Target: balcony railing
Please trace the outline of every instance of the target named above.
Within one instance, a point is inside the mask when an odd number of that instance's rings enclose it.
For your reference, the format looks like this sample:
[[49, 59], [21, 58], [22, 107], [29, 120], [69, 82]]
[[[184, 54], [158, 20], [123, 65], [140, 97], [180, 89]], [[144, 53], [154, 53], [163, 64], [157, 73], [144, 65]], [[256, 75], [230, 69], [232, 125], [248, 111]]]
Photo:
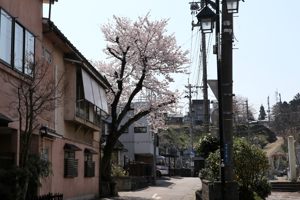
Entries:
[[98, 107], [83, 99], [79, 100], [77, 100], [76, 105], [76, 116], [86, 121], [88, 121], [98, 126], [100, 126], [101, 120], [101, 109]]

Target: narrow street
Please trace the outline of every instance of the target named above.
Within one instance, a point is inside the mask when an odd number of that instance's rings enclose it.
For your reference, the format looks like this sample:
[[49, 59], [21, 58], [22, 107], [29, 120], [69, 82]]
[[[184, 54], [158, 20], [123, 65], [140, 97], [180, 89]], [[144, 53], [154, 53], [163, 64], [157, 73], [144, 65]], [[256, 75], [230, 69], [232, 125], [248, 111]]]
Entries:
[[[195, 191], [201, 188], [201, 182], [199, 178], [195, 177], [174, 177], [170, 178], [166, 177], [156, 181], [157, 182], [156, 186], [150, 186], [146, 188], [135, 191], [119, 192], [119, 197], [111, 198], [104, 198], [100, 200], [195, 200]], [[300, 192], [272, 192], [272, 194], [265, 199], [269, 200], [300, 200]]]
[[119, 192], [120, 197], [114, 198], [112, 199], [127, 200], [152, 200], [156, 199], [169, 200], [195, 200], [195, 191], [201, 188], [201, 180], [197, 177], [175, 177], [169, 178], [167, 177], [162, 179], [158, 180], [156, 186], [152, 186], [136, 191], [123, 192]]

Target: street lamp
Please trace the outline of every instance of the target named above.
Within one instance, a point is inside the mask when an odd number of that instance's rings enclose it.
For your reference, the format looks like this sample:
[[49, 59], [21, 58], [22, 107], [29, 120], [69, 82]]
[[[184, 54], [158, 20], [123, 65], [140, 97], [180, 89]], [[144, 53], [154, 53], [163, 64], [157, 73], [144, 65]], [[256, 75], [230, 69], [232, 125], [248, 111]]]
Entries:
[[239, 0], [226, 0], [227, 10], [228, 13], [238, 13], [239, 4]]
[[216, 14], [207, 6], [203, 7], [196, 16], [199, 24], [200, 24], [202, 32], [205, 33], [212, 33], [214, 25], [214, 22]]

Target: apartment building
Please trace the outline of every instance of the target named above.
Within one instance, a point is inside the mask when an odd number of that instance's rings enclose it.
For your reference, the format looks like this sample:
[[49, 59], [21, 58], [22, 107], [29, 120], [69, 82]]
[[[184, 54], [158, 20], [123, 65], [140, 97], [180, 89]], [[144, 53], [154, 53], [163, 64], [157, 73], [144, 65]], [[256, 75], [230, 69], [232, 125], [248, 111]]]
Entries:
[[[140, 119], [132, 124], [125, 133], [122, 134], [119, 139], [120, 141], [124, 146], [127, 151], [123, 152], [120, 156], [121, 160], [121, 164], [125, 163], [130, 160], [131, 161], [138, 161], [148, 163], [152, 163], [153, 161], [154, 147], [154, 136], [150, 125], [147, 119], [147, 116], [145, 116]], [[136, 102], [131, 106], [136, 110], [141, 106], [147, 102]], [[158, 155], [159, 153], [157, 148], [156, 154]], [[129, 113], [127, 117], [130, 117], [131, 113]], [[130, 112], [134, 112], [134, 110], [133, 111]]]
[[[57, 86], [62, 93], [55, 101], [55, 106], [52, 110], [40, 113], [31, 144], [31, 153], [36, 154], [51, 162], [52, 174], [48, 177], [42, 180], [42, 185], [38, 190], [37, 195], [52, 193], [62, 193], [65, 199], [92, 199], [99, 195], [100, 140], [103, 116], [107, 116], [108, 108], [105, 91], [109, 84], [105, 78], [100, 74], [66, 37], [53, 22], [48, 19], [43, 18], [43, 3], [56, 3], [50, 0], [0, 0], [0, 82], [1, 86], [0, 109], [0, 167], [5, 168], [19, 164], [20, 146], [20, 139], [23, 129], [19, 122], [19, 116], [16, 107], [12, 107], [12, 102], [17, 102], [16, 88], [10, 83], [26, 80], [22, 77], [33, 78], [31, 64], [35, 63], [36, 67], [43, 68], [47, 71], [44, 78]], [[42, 79], [41, 84], [47, 82]]]

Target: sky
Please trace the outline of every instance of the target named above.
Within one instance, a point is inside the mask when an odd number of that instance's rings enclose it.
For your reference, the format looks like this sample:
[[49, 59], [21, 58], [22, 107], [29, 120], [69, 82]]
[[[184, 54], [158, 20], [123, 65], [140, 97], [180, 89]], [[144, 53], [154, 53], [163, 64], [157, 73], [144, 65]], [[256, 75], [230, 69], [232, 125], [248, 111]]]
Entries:
[[[234, 94], [248, 99], [249, 103], [258, 113], [261, 104], [267, 109], [267, 99], [269, 95], [271, 107], [280, 99], [274, 94], [280, 93], [282, 101], [290, 101], [300, 90], [300, 63], [299, 59], [300, 35], [300, 0], [291, 0], [283, 6], [283, 0], [245, 0], [245, 2], [240, 1], [239, 13], [234, 16], [234, 37], [233, 62], [233, 88]], [[194, 85], [201, 84], [202, 73], [199, 67], [199, 49], [200, 45], [199, 30], [196, 26], [192, 32], [191, 22], [193, 18], [188, 3], [192, 1], [182, 0], [115, 0], [111, 1], [91, 0], [80, 1], [76, 0], [60, 0], [52, 6], [51, 19], [65, 35], [88, 60], [105, 60], [103, 50], [106, 46], [100, 27], [113, 19], [113, 15], [125, 17], [135, 20], [139, 16], [143, 16], [150, 12], [150, 19], [154, 20], [164, 18], [170, 20], [167, 27], [168, 33], [175, 35], [178, 44], [185, 50], [191, 51], [189, 57], [191, 61], [189, 68], [190, 74], [177, 76], [172, 87], [178, 89], [183, 93], [188, 82]], [[217, 79], [215, 57], [212, 53], [212, 49], [214, 34], [207, 34], [208, 66], [208, 79]], [[187, 110], [187, 99], [182, 98], [181, 103], [184, 114]], [[202, 98], [201, 91], [193, 98]], [[214, 99], [213, 93], [209, 90], [209, 98]]]

